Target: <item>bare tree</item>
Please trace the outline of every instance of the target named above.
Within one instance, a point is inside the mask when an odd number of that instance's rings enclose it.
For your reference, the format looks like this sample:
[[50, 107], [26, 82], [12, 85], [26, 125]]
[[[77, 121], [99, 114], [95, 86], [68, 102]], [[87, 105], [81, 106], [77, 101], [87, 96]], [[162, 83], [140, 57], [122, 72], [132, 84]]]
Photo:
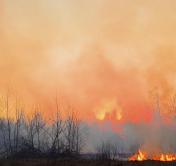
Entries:
[[73, 111], [70, 117], [69, 115], [65, 123], [66, 124], [65, 127], [65, 135], [66, 147], [66, 151], [68, 151], [70, 153], [74, 151], [73, 145], [74, 145], [75, 130], [74, 122], [74, 118]]
[[7, 94], [6, 97], [6, 115], [7, 125], [8, 139], [8, 145], [9, 143], [8, 151], [8, 155], [10, 153], [11, 154], [12, 153], [12, 149], [11, 134], [12, 134], [11, 129], [12, 131], [11, 126], [11, 121], [9, 115], [9, 94]]
[[85, 144], [83, 137], [83, 130], [81, 130], [81, 121], [79, 120], [77, 115], [76, 112], [72, 111], [74, 110], [72, 108], [71, 111], [67, 118], [65, 122], [65, 132], [64, 136], [66, 143], [65, 141], [66, 151], [69, 153], [73, 153], [78, 154], [80, 153], [82, 149], [84, 144]]
[[26, 125], [26, 133], [27, 135], [26, 136], [25, 143], [29, 145], [27, 146], [30, 146], [31, 149], [34, 149], [34, 140], [36, 132], [35, 125], [35, 117], [29, 118], [28, 116], [26, 120], [27, 120], [25, 127]]
[[35, 111], [31, 116], [27, 116], [24, 112], [24, 108], [19, 99], [16, 96], [16, 100], [9, 100], [9, 93], [2, 101], [1, 99], [2, 108], [1, 108], [4, 112], [4, 118], [0, 118], [0, 155], [3, 153], [4, 156], [20, 157], [26, 154], [30, 157], [31, 154], [46, 154], [50, 153], [51, 156], [54, 153], [58, 158], [62, 154], [67, 154], [76, 155], [80, 154], [82, 150], [85, 145], [85, 135], [82, 123], [79, 119], [78, 116], [71, 106], [69, 109], [70, 114], [62, 119], [61, 113], [63, 111], [61, 106], [56, 97], [56, 115], [52, 123], [48, 123], [43, 117], [39, 107], [35, 107]]
[[19, 106], [19, 103], [17, 97], [16, 98], [16, 105], [15, 112], [14, 127], [14, 139], [13, 137], [14, 143], [14, 151], [13, 149], [14, 153], [15, 153], [19, 151], [20, 139], [22, 133], [21, 132], [22, 129], [21, 128], [22, 122], [24, 121], [23, 110], [21, 106]]
[[8, 154], [9, 146], [8, 148], [9, 145], [7, 141], [7, 136], [6, 132], [7, 126], [6, 128], [6, 123], [5, 119], [2, 119], [1, 117], [0, 121], [0, 125], [1, 139], [2, 143], [1, 141], [1, 154], [6, 157], [8, 156]]
[[44, 130], [46, 124], [41, 114], [41, 113], [36, 110], [35, 115], [34, 113], [34, 117], [33, 121], [34, 119], [36, 133], [37, 139], [37, 147], [36, 147], [40, 152], [41, 148], [41, 136]]
[[57, 153], [57, 154], [61, 153], [62, 150], [63, 152], [63, 149], [61, 137], [63, 133], [64, 124], [62, 119], [61, 117], [61, 113], [57, 98], [56, 96], [56, 118], [53, 123], [52, 126], [52, 132], [51, 136], [52, 140], [51, 147], [51, 152], [53, 153]]
[[113, 160], [117, 157], [118, 153], [118, 149], [116, 144], [112, 144], [108, 141], [104, 142], [103, 140], [96, 148], [97, 154], [97, 158], [101, 160]]

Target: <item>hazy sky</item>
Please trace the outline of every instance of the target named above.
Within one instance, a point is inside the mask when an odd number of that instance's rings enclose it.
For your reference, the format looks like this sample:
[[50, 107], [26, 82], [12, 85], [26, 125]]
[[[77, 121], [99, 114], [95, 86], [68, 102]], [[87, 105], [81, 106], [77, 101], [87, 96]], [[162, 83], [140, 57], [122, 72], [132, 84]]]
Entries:
[[25, 102], [42, 104], [45, 108], [45, 112], [50, 111], [53, 99], [57, 91], [60, 97], [65, 99], [75, 107], [83, 119], [103, 119], [110, 120], [114, 123], [128, 121], [150, 120], [152, 112], [151, 103], [153, 92], [159, 93], [161, 99], [165, 102], [168, 97], [175, 92], [176, 84], [176, 80], [175, 76], [176, 72], [176, 35], [175, 31], [176, 27], [176, 0], [24, 0], [0, 0], [0, 89], [2, 94], [9, 86], [14, 88]]

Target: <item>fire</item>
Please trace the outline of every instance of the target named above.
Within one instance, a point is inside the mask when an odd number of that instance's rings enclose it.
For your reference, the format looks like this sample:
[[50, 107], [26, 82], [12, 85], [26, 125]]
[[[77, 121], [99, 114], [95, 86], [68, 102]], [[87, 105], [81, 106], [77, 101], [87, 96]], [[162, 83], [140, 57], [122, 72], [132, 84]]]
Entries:
[[131, 161], [142, 161], [147, 159], [145, 153], [144, 155], [144, 151], [143, 153], [140, 149], [138, 152], [138, 153], [128, 159]]
[[176, 161], [176, 154], [163, 154], [163, 153], [155, 155], [151, 155], [147, 154], [148, 153], [140, 150], [136, 153], [136, 154], [129, 158], [130, 161], [139, 161], [150, 160], [165, 161]]
[[122, 109], [114, 97], [113, 99], [103, 100], [98, 107], [95, 108], [95, 113], [96, 119], [100, 120], [104, 120], [105, 119], [107, 115], [109, 115], [113, 118], [115, 118], [115, 120], [119, 120], [119, 122], [122, 118]]
[[120, 109], [120, 111], [116, 113], [116, 119], [120, 121], [122, 118], [122, 111]]
[[165, 154], [167, 155], [161, 154], [160, 159], [160, 161], [175, 161], [176, 159], [176, 155], [170, 154]]
[[100, 112], [96, 114], [96, 118], [99, 120], [104, 120], [105, 116], [105, 112]]

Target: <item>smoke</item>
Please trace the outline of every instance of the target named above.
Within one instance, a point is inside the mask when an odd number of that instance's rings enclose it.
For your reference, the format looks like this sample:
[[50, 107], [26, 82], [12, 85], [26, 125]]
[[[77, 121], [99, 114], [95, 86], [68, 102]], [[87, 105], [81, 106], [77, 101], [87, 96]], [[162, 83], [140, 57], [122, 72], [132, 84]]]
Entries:
[[[161, 104], [161, 112], [164, 116], [168, 116], [167, 104], [169, 99], [175, 92], [175, 77], [176, 69], [175, 64], [176, 56], [175, 37], [176, 22], [175, 17], [176, 13], [174, 0], [162, 1], [148, 1], [128, 0], [124, 1], [120, 0], [115, 1], [103, 0], [91, 0], [82, 2], [81, 0], [71, 1], [54, 0], [22, 1], [2, 0], [0, 6], [0, 34], [1, 38], [0, 43], [0, 90], [2, 94], [10, 87], [29, 105], [36, 104], [41, 104], [45, 113], [49, 115], [49, 110], [53, 110], [53, 99], [57, 93], [60, 98], [66, 100], [74, 106], [83, 120], [92, 123], [97, 121], [97, 114], [103, 114], [104, 121], [108, 122], [115, 131], [123, 130], [127, 131], [127, 137], [133, 140], [140, 139], [139, 142], [144, 139], [142, 136], [150, 135], [150, 127], [153, 117], [153, 97], [156, 93], [160, 96]], [[166, 129], [166, 136], [173, 132], [171, 129]], [[140, 127], [141, 122], [149, 126]], [[135, 133], [138, 128], [141, 133]], [[115, 118], [117, 114], [122, 118]], [[129, 127], [127, 123], [133, 123]], [[166, 138], [167, 142], [173, 142]], [[145, 130], [146, 133], [141, 132]]]
[[151, 123], [148, 124], [144, 123], [125, 123], [122, 127], [121, 132], [114, 132], [113, 128], [110, 123], [103, 123], [100, 127], [100, 125], [96, 123], [88, 125], [88, 130], [87, 145], [85, 151], [91, 152], [95, 152], [97, 147], [100, 146], [103, 142], [106, 143], [110, 143], [115, 147], [117, 147], [117, 150], [119, 154], [129, 154], [136, 153], [139, 149], [145, 152], [151, 157], [154, 155], [157, 155], [163, 153], [173, 154], [176, 153], [176, 144], [175, 146], [176, 132], [175, 123], [170, 124], [166, 124], [164, 121], [164, 117], [163, 117], [158, 114], [156, 114]]
[[153, 123], [149, 125], [145, 124], [136, 125], [134, 124], [128, 124], [123, 128], [125, 129], [124, 132], [126, 136], [126, 141], [128, 149], [131, 152], [135, 152], [139, 149], [140, 149], [146, 152], [150, 155], [165, 153], [174, 153], [176, 152], [176, 148], [175, 141], [174, 141], [176, 137], [175, 130], [175, 125], [169, 125], [161, 123], [159, 124]]

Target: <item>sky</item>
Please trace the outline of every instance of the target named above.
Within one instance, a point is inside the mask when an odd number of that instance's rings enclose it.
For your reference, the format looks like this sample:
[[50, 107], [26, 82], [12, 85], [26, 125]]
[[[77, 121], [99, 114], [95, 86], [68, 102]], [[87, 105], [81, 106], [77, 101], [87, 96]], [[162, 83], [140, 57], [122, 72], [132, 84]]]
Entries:
[[176, 67], [175, 63], [176, 59], [176, 0], [80, 0], [0, 0], [0, 91], [2, 95], [9, 87], [19, 95], [22, 101], [28, 105], [37, 104], [42, 105], [43, 113], [49, 115], [53, 107], [55, 95], [57, 94], [59, 99], [73, 106], [81, 118], [89, 122], [96, 121], [110, 121], [114, 126], [126, 122], [150, 122], [153, 116], [155, 99], [157, 95], [163, 104], [162, 114], [168, 114], [166, 106], [170, 97], [174, 94], [176, 87]]

